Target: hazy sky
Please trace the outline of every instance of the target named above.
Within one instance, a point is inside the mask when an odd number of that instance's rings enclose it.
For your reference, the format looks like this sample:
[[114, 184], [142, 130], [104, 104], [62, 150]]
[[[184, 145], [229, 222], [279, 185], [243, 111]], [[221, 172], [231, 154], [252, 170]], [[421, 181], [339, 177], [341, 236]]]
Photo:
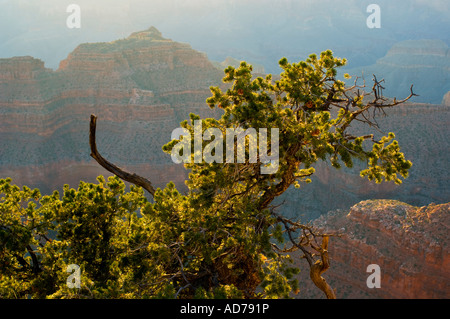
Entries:
[[[357, 48], [369, 48], [367, 58], [382, 56], [388, 47], [399, 40], [422, 38], [440, 38], [450, 45], [450, 6], [448, 0], [406, 0], [402, 1], [382, 0], [351, 0], [347, 1], [323, 0], [119, 0], [0, 0], [0, 57], [31, 55], [45, 61], [47, 67], [55, 68], [79, 43], [108, 41], [126, 37], [133, 32], [155, 26], [167, 37], [177, 41], [190, 43], [193, 48], [207, 53], [210, 58], [220, 60], [231, 54], [238, 58], [247, 57], [262, 62], [266, 59], [262, 55], [284, 56], [305, 54], [301, 49], [308, 46], [312, 50], [334, 47], [346, 54], [357, 54], [348, 48], [355, 42]], [[368, 29], [366, 25], [367, 14], [366, 9], [370, 3], [380, 4], [382, 27], [378, 30]], [[65, 9], [71, 4], [78, 4], [81, 8], [81, 29], [70, 29], [65, 25], [68, 14]], [[365, 61], [362, 56], [360, 64]]]

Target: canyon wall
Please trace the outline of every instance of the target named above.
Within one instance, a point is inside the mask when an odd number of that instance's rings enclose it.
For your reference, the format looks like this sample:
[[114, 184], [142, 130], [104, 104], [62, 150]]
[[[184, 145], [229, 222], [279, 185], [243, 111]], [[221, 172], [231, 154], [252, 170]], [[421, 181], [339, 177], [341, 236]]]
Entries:
[[45, 68], [42, 61], [29, 57], [18, 57], [0, 60], [0, 177], [13, 177], [13, 182], [41, 188], [44, 193], [60, 188], [66, 183], [76, 188], [80, 180], [93, 181], [98, 174], [111, 175], [91, 159], [88, 141], [90, 113], [98, 116], [98, 149], [107, 159], [129, 170], [150, 178], [156, 187], [163, 187], [171, 180], [182, 186], [186, 173], [181, 165], [174, 165], [169, 155], [162, 152], [162, 146], [170, 141], [171, 133], [191, 112], [205, 117], [218, 116], [204, 102], [210, 95], [209, 86], [220, 84], [223, 72], [216, 69], [203, 53], [195, 51], [187, 44], [179, 43], [163, 38], [160, 32], [153, 27], [145, 31], [134, 33], [127, 38], [107, 43], [89, 43], [79, 45], [65, 60], [61, 61], [59, 69], [54, 71]]
[[[450, 226], [450, 204], [432, 204], [418, 208], [395, 200], [366, 200], [355, 205], [349, 210], [337, 210], [324, 215], [314, 221], [313, 225], [323, 232], [336, 235], [329, 239], [330, 269], [322, 275], [335, 291], [337, 298], [372, 298], [390, 299], [394, 298], [411, 299], [446, 299], [450, 297], [450, 248], [448, 244], [448, 233]], [[304, 270], [301, 277], [301, 293], [296, 297], [303, 298], [324, 298], [323, 293], [314, 286], [308, 277], [307, 264], [303, 262], [298, 262]], [[367, 265], [376, 264], [380, 266], [381, 288], [368, 288], [366, 281], [373, 271], [367, 272]]]

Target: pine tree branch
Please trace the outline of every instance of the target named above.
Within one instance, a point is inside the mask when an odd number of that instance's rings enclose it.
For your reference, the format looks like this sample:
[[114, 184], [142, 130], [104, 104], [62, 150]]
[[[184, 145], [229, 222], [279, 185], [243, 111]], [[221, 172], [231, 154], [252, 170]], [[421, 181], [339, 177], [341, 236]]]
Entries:
[[155, 190], [150, 181], [136, 174], [132, 174], [127, 172], [103, 158], [100, 154], [97, 149], [96, 142], [96, 121], [97, 117], [95, 115], [91, 115], [90, 124], [90, 135], [89, 140], [90, 144], [91, 152], [90, 156], [94, 158], [100, 165], [110, 172], [114, 174], [123, 180], [144, 188], [146, 190], [153, 196], [155, 195]]

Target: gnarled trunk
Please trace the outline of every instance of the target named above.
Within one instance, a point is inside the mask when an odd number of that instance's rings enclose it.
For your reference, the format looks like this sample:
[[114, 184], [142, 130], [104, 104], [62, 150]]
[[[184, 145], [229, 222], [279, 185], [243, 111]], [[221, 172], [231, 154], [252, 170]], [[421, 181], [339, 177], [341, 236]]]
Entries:
[[327, 251], [328, 245], [328, 241], [329, 237], [324, 235], [322, 242], [320, 254], [321, 254], [321, 259], [317, 260], [314, 264], [310, 265], [310, 277], [313, 282], [319, 289], [323, 291], [328, 299], [337, 299], [334, 291], [331, 287], [321, 275], [330, 267], [329, 262], [328, 249]]

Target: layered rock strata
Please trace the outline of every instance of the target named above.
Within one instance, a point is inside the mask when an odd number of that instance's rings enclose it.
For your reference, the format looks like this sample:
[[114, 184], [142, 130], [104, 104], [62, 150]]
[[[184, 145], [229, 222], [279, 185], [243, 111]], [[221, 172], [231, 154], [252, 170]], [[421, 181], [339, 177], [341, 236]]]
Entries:
[[[448, 244], [448, 234], [450, 226], [450, 203], [417, 207], [402, 202], [391, 200], [366, 200], [355, 205], [349, 210], [332, 211], [312, 222], [321, 232], [339, 235], [330, 239], [329, 250], [331, 267], [323, 276], [335, 290], [338, 298], [427, 299], [446, 299], [450, 297], [450, 248]], [[301, 263], [305, 270], [302, 276], [303, 289], [299, 297], [306, 298], [323, 298], [322, 294], [307, 278], [306, 263]], [[368, 288], [367, 279], [374, 271], [367, 271], [367, 267], [372, 264], [380, 265], [380, 288]]]
[[65, 182], [76, 187], [80, 180], [93, 181], [98, 174], [110, 175], [91, 159], [88, 141], [89, 119], [91, 113], [98, 115], [98, 150], [111, 161], [149, 178], [159, 187], [171, 180], [182, 186], [185, 176], [184, 169], [179, 165], [174, 165], [169, 155], [163, 153], [161, 147], [170, 140], [172, 130], [179, 126], [179, 122], [187, 118], [191, 112], [206, 117], [217, 115], [206, 106], [205, 99], [210, 95], [209, 86], [220, 84], [223, 72], [216, 69], [203, 53], [195, 51], [187, 44], [179, 43], [163, 38], [160, 32], [153, 27], [145, 31], [133, 33], [129, 38], [107, 43], [89, 43], [79, 45], [60, 65], [59, 70], [53, 71], [45, 68], [42, 61], [29, 57], [18, 57], [0, 60], [0, 177], [12, 177], [15, 183], [39, 187], [45, 192], [60, 188]]

